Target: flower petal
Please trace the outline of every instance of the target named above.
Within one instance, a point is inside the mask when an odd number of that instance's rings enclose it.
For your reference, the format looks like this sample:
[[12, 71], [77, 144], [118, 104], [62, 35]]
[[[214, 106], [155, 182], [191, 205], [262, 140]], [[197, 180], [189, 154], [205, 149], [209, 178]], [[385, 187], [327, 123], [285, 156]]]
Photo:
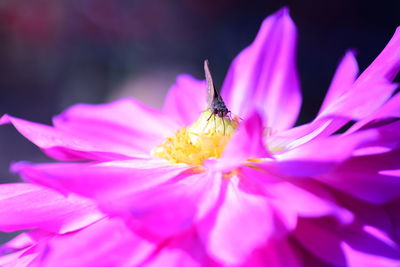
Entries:
[[165, 114], [167, 114], [171, 117], [175, 119], [179, 124], [187, 126], [194, 122], [207, 107], [206, 101], [207, 97], [206, 85], [204, 81], [197, 80], [189, 75], [180, 75], [177, 79], [176, 84], [170, 89], [166, 98], [163, 110]]
[[[149, 155], [150, 150], [161, 143], [165, 137], [172, 135], [179, 126], [163, 113], [157, 110], [146, 106], [134, 99], [126, 98], [108, 104], [98, 105], [80, 104], [71, 107], [61, 114], [52, 120], [56, 128], [71, 134], [87, 138], [94, 143], [106, 144], [109, 151], [115, 151], [114, 146], [120, 149], [131, 150], [141, 151], [141, 154]], [[127, 155], [132, 157], [132, 154]]]
[[368, 83], [370, 79], [377, 77], [383, 77], [389, 80], [393, 80], [399, 72], [400, 68], [400, 27], [398, 27], [395, 32], [393, 36], [382, 52], [380, 54], [373, 62], [363, 73], [359, 79], [361, 83]]
[[66, 197], [57, 192], [44, 187], [26, 183], [15, 183], [13, 184], [6, 184], [0, 185], [0, 203], [2, 208], [0, 210], [0, 230], [5, 231], [14, 231], [33, 228], [37, 228], [52, 232], [63, 233], [74, 231], [90, 224], [106, 216], [99, 212], [94, 203], [88, 199], [82, 198], [75, 195], [70, 195]]
[[385, 120], [398, 119], [400, 118], [400, 93], [398, 93], [390, 99], [379, 109], [375, 111], [372, 115], [367, 117], [362, 120], [361, 120], [356, 123], [347, 131], [346, 130], [346, 134], [349, 134], [356, 131], [381, 122]]
[[267, 146], [272, 153], [280, 154], [297, 147], [307, 143], [319, 137], [324, 136], [329, 136], [329, 135], [347, 122], [347, 120], [343, 120], [342, 118], [336, 117], [335, 118], [323, 119], [319, 119], [307, 124], [305, 124], [292, 128], [288, 130], [272, 134], [273, 135], [265, 137]]
[[275, 156], [275, 160], [271, 160], [265, 161], [262, 165], [270, 171], [283, 175], [298, 177], [304, 177], [316, 175], [329, 172], [335, 168], [341, 163], [350, 157], [356, 148], [373, 141], [379, 139], [379, 132], [372, 130], [346, 136], [333, 136], [326, 138], [319, 138], [281, 154]]
[[389, 99], [392, 94], [398, 85], [390, 83], [399, 71], [400, 67], [400, 27], [399, 27], [392, 38], [384, 49], [374, 61], [357, 79], [351, 88], [330, 104], [318, 117], [332, 116], [331, 115], [341, 116], [350, 120], [358, 120], [366, 117], [370, 115]]
[[[311, 179], [292, 179], [289, 177], [281, 177], [272, 175], [259, 164], [255, 164], [240, 168], [241, 179], [242, 183], [246, 182], [250, 188], [258, 188], [262, 195], [266, 196], [276, 215], [275, 224], [280, 226], [275, 228], [276, 234], [282, 236], [295, 229], [298, 217], [316, 217], [331, 216], [337, 218], [340, 223], [347, 224], [353, 221], [353, 214], [346, 209], [340, 206], [333, 195], [323, 187]], [[282, 234], [278, 234], [279, 230]]]
[[253, 112], [248, 118], [241, 123], [226, 147], [223, 154], [221, 158], [217, 160], [216, 164], [211, 168], [222, 170], [228, 170], [232, 168], [236, 167], [251, 158], [261, 158], [270, 157], [270, 154], [265, 147], [264, 143], [263, 134], [264, 130], [261, 116], [257, 112]]
[[211, 175], [205, 173], [201, 173], [187, 177], [181, 181], [156, 187], [133, 194], [125, 195], [114, 195], [109, 198], [99, 198], [99, 205], [108, 213], [126, 218], [128, 221], [133, 223], [138, 231], [149, 232], [158, 236], [167, 237], [181, 233], [181, 232], [193, 227], [195, 222], [199, 220], [213, 209], [219, 192], [220, 184], [220, 180]]
[[328, 263], [337, 266], [344, 266], [355, 267], [362, 266], [373, 267], [400, 266], [400, 251], [398, 246], [386, 238], [383, 238], [381, 234], [377, 234], [378, 230], [375, 228], [367, 226], [359, 227], [353, 226], [344, 228], [325, 221], [312, 221], [303, 220], [296, 231], [295, 236], [298, 241], [308, 250]]
[[[186, 166], [173, 165], [151, 161], [128, 160], [93, 164], [44, 164], [38, 165], [20, 164], [13, 167], [25, 177], [30, 180], [50, 186], [63, 191], [68, 190], [93, 199], [105, 213], [125, 218], [129, 222], [133, 221], [136, 226], [144, 231], [151, 232], [156, 235], [167, 236], [183, 230], [191, 226], [193, 221], [201, 218], [212, 208], [219, 191], [218, 183], [219, 179], [215, 179], [211, 174], [203, 173], [196, 174]], [[213, 198], [213, 190], [217, 190]]]
[[268, 186], [268, 191], [278, 209], [289, 209], [294, 211], [298, 217], [311, 217], [334, 216], [342, 220], [341, 222], [349, 223], [352, 219], [352, 214], [338, 204], [333, 196], [328, 191], [318, 184], [304, 181], [293, 182], [293, 183], [286, 182], [276, 183]]
[[137, 266], [151, 255], [156, 248], [154, 244], [140, 237], [130, 230], [121, 220], [115, 219], [105, 219], [78, 232], [71, 234], [57, 237], [49, 241], [48, 248], [48, 252], [43, 255], [43, 259], [40, 266], [56, 266], [61, 267], [74, 266], [78, 267], [95, 266]]
[[400, 164], [399, 160], [400, 154], [400, 150], [378, 155], [366, 156], [353, 158], [340, 165], [335, 171], [314, 177], [318, 180], [330, 186], [352, 195], [365, 201], [377, 204], [385, 203], [400, 197]]
[[148, 157], [152, 148], [160, 144], [166, 136], [171, 135], [178, 126], [159, 111], [153, 110], [132, 99], [125, 99], [108, 104], [100, 105], [75, 105], [60, 115], [54, 118], [54, 127], [31, 122], [5, 115], [0, 120], [0, 124], [10, 123], [25, 137], [45, 151], [48, 155], [61, 160], [74, 160], [93, 159], [97, 160], [126, 158], [133, 157]]
[[285, 238], [281, 240], [270, 240], [266, 246], [260, 249], [255, 250], [245, 264], [240, 265], [244, 267], [249, 266], [260, 267], [264, 266], [273, 267], [299, 267], [304, 266], [299, 258], [293, 245], [289, 243]]
[[250, 256], [254, 249], [261, 247], [273, 234], [274, 230], [273, 214], [266, 198], [262, 196], [248, 193], [238, 187], [238, 177], [231, 177], [225, 184], [225, 193], [221, 196], [219, 208], [214, 210], [215, 213], [211, 214], [203, 223], [198, 226], [200, 232], [200, 236], [204, 239], [209, 254], [228, 265], [241, 264]]
[[8, 266], [5, 264], [9, 264], [11, 266], [17, 266], [16, 262], [20, 257], [22, 255], [30, 248], [30, 246], [34, 244], [34, 242], [27, 233], [23, 233], [9, 241], [7, 243], [0, 246], [0, 266]]
[[193, 229], [180, 235], [175, 236], [166, 243], [163, 244], [162, 249], [150, 259], [145, 262], [144, 266], [154, 267], [175, 266], [202, 267], [200, 266], [215, 267], [222, 266], [209, 258], [197, 234]]
[[39, 253], [26, 253], [29, 252], [29, 248], [26, 249], [21, 250], [2, 256], [0, 256], [0, 263], [2, 267], [16, 267], [14, 266], [23, 267], [37, 266], [39, 265], [35, 264], [38, 256], [39, 256]]
[[168, 182], [182, 174], [182, 178], [192, 174], [184, 172], [191, 167], [167, 164], [163, 161], [149, 160], [123, 160], [121, 161], [110, 161], [102, 163], [58, 163], [40, 164], [18, 163], [14, 164], [12, 168], [14, 172], [18, 172], [23, 177], [29, 180], [63, 191], [68, 191], [92, 198], [96, 199], [102, 197], [107, 197], [111, 195], [120, 194], [125, 195], [131, 193], [135, 193]]
[[353, 51], [348, 51], [340, 63], [338, 68], [335, 74], [319, 112], [320, 113], [324, 111], [326, 107], [327, 107], [338, 98], [349, 90], [357, 77], [358, 71], [358, 65]]
[[338, 116], [352, 120], [360, 120], [370, 115], [384, 104], [390, 97], [397, 87], [397, 85], [383, 79], [381, 80], [372, 80], [367, 83], [359, 83], [355, 82], [352, 88], [343, 95], [338, 98], [319, 115], [321, 117]]
[[296, 119], [300, 108], [301, 100], [299, 80], [296, 69], [295, 58], [296, 32], [295, 26], [291, 19], [287, 8], [283, 8], [273, 15], [269, 17], [264, 21], [258, 34], [254, 42], [237, 56], [233, 62], [228, 72], [222, 91], [222, 96], [233, 113], [245, 118], [255, 108], [262, 109], [263, 115], [268, 123], [268, 126], [278, 130], [283, 130], [292, 126]]

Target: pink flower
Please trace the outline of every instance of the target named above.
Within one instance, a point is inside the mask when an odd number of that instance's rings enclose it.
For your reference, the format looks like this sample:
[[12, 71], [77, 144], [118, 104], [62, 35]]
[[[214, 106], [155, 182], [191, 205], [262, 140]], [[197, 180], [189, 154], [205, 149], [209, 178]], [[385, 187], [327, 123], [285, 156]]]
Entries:
[[[168, 94], [163, 111], [149, 108], [130, 98], [103, 105], [76, 105], [54, 118], [52, 127], [33, 123], [6, 115], [0, 120], [3, 124], [10, 123], [23, 135], [55, 159], [74, 162], [41, 164], [19, 163], [13, 165], [12, 170], [19, 173], [31, 184], [10, 184], [1, 186], [0, 211], [0, 231], [32, 229], [4, 246], [2, 250], [9, 251], [0, 260], [10, 264], [30, 263], [34, 266], [305, 266], [400, 266], [400, 94], [393, 95], [397, 86], [392, 81], [400, 69], [400, 28], [376, 60], [359, 76], [354, 54], [349, 50], [341, 62], [317, 117], [310, 123], [292, 128], [299, 111], [301, 99], [295, 60], [296, 31], [286, 8], [265, 19], [254, 42], [237, 56], [229, 70], [222, 89], [222, 96], [235, 119], [212, 117], [207, 107], [205, 83], [182, 74]], [[355, 122], [349, 129], [335, 134], [350, 122]]]

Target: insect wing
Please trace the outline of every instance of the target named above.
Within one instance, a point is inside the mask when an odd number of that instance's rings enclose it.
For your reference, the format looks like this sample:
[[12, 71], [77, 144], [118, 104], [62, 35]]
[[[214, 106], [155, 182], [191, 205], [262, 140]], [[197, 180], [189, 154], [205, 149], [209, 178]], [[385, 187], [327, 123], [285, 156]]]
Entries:
[[216, 93], [216, 92], [212, 78], [209, 66], [209, 63], [207, 59], [204, 62], [204, 68], [207, 85], [208, 97], [207, 102], [209, 107], [211, 108], [215, 97], [218, 97], [218, 93]]

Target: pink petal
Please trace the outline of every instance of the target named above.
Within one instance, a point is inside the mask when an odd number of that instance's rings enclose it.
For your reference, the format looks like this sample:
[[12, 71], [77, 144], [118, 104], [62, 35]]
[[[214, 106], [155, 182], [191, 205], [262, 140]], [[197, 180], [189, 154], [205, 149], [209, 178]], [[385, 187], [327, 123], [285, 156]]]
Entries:
[[[85, 164], [47, 164], [37, 165], [21, 164], [14, 167], [26, 178], [64, 191], [68, 190], [94, 199], [102, 210], [109, 214], [124, 217], [128, 221], [133, 221], [137, 227], [158, 235], [168, 236], [191, 226], [193, 221], [201, 218], [212, 208], [219, 191], [218, 181], [221, 181], [206, 173], [197, 174], [190, 170], [190, 167], [160, 163], [156, 161], [128, 160], [95, 164], [91, 163]], [[213, 198], [212, 191], [216, 190]]]
[[400, 27], [398, 27], [395, 32], [395, 33], [389, 42], [384, 49], [380, 54], [374, 61], [363, 73], [360, 77], [358, 83], [368, 83], [372, 79], [379, 77], [383, 77], [389, 80], [393, 80], [396, 76], [400, 69]]
[[34, 243], [34, 242], [27, 233], [22, 233], [5, 244], [1, 246], [0, 247], [0, 266], [7, 266], [8, 263], [11, 266], [17, 266], [16, 262], [26, 251], [30, 249], [30, 248]]
[[358, 71], [358, 66], [353, 51], [348, 51], [340, 63], [338, 68], [335, 74], [329, 89], [322, 105], [319, 113], [323, 112], [330, 104], [349, 90], [357, 77]]
[[293, 181], [293, 183], [286, 182], [276, 183], [268, 186], [268, 195], [272, 197], [273, 202], [278, 209], [288, 209], [294, 211], [298, 217], [311, 217], [334, 216], [340, 219], [342, 222], [349, 223], [353, 218], [351, 213], [337, 204], [335, 199], [328, 191], [318, 184], [304, 181]]
[[319, 137], [323, 137], [328, 136], [346, 123], [347, 121], [342, 118], [338, 117], [332, 117], [328, 119], [318, 119], [310, 123], [295, 127], [285, 131], [274, 133], [273, 135], [266, 137], [267, 147], [275, 154], [280, 154], [297, 147], [305, 144]]
[[141, 191], [161, 184], [170, 182], [171, 179], [178, 178], [181, 174], [181, 178], [191, 175], [191, 172], [185, 173], [190, 167], [179, 165], [174, 165], [154, 160], [125, 160], [121, 161], [110, 161], [102, 163], [60, 163], [40, 164], [18, 163], [13, 165], [13, 171], [20, 173], [23, 177], [32, 181], [64, 191], [70, 191], [88, 197], [97, 199], [98, 198], [119, 194], [124, 195]]
[[[165, 137], [172, 135], [179, 126], [168, 117], [159, 111], [146, 106], [134, 99], [122, 99], [108, 104], [98, 105], [80, 104], [71, 107], [61, 114], [53, 119], [55, 127], [71, 134], [81, 136], [87, 138], [93, 142], [107, 145], [110, 151], [116, 151], [112, 147], [117, 147], [129, 151], [128, 149], [139, 151], [143, 154], [148, 155], [151, 149], [160, 144]], [[132, 154], [127, 155], [132, 156]]]
[[335, 266], [352, 266], [356, 267], [361, 266], [374, 267], [399, 266], [400, 262], [400, 252], [399, 247], [382, 235], [378, 234], [379, 230], [369, 227], [375, 231], [369, 230], [355, 226], [343, 228], [339, 227], [327, 222], [319, 221], [314, 222], [303, 220], [295, 234], [297, 240], [308, 250], [313, 253], [318, 257]]
[[[400, 183], [398, 171], [400, 167], [398, 159], [400, 155], [400, 123], [398, 121], [378, 128], [360, 131], [360, 133], [367, 132], [376, 132], [377, 136], [365, 143], [360, 147], [353, 151], [353, 157], [342, 164], [332, 172], [316, 176], [315, 178], [322, 182], [358, 198], [377, 204], [385, 203], [399, 197]], [[354, 133], [347, 136], [355, 135]]]
[[17, 130], [28, 139], [43, 150], [47, 154], [55, 159], [64, 160], [74, 160], [93, 159], [98, 160], [102, 159], [123, 158], [144, 154], [140, 151], [139, 151], [133, 147], [123, 146], [110, 142], [104, 141], [106, 142], [99, 141], [96, 137], [96, 135], [83, 137], [76, 134], [72, 134], [52, 127], [31, 122], [5, 115], [0, 120], [0, 124], [12, 123]]
[[13, 253], [2, 256], [0, 256], [0, 263], [2, 267], [17, 267], [15, 266], [22, 267], [35, 267], [39, 265], [35, 264], [36, 261], [39, 255], [39, 253], [26, 253], [29, 252], [29, 248], [28, 248]]
[[296, 31], [295, 26], [291, 19], [287, 8], [283, 8], [273, 15], [269, 17], [264, 21], [258, 34], [254, 42], [237, 56], [233, 62], [229, 70], [223, 86], [222, 95], [232, 113], [245, 118], [254, 108], [258, 108], [263, 111], [263, 115], [267, 120], [269, 126], [275, 129], [280, 130], [286, 129], [293, 125], [296, 119], [300, 108], [301, 100], [299, 81], [296, 69], [295, 58]]
[[353, 88], [336, 100], [319, 115], [320, 117], [339, 116], [353, 120], [360, 120], [370, 115], [387, 101], [397, 87], [397, 85], [383, 79], [379, 80], [372, 80], [367, 83], [354, 82]]
[[385, 203], [400, 197], [400, 164], [399, 160], [400, 155], [400, 151], [396, 149], [396, 151], [379, 155], [359, 157], [351, 159], [340, 166], [333, 172], [318, 176], [315, 178], [322, 182], [358, 198], [372, 203], [379, 204]]
[[385, 211], [386, 214], [389, 214], [390, 218], [390, 225], [393, 226], [394, 230], [392, 232], [395, 240], [399, 241], [400, 239], [400, 199], [398, 199], [387, 205], [387, 209]]
[[259, 267], [267, 266], [270, 267], [299, 267], [303, 266], [301, 261], [299, 258], [293, 245], [283, 238], [282, 240], [270, 240], [266, 246], [260, 249], [255, 250], [247, 261], [241, 266], [246, 267], [246, 266]]
[[223, 169], [228, 170], [237, 166], [243, 163], [251, 158], [259, 158], [270, 157], [270, 155], [266, 148], [265, 148], [263, 136], [264, 131], [262, 119], [260, 115], [256, 112], [254, 112], [245, 120], [241, 123], [226, 147], [222, 156], [216, 163], [212, 168], [223, 170]]
[[176, 83], [169, 91], [165, 101], [164, 108], [164, 113], [175, 119], [181, 125], [189, 125], [195, 121], [203, 111], [207, 108], [207, 102], [206, 104], [207, 96], [206, 85], [204, 81], [197, 80], [189, 75], [180, 75], [177, 79]]
[[145, 262], [145, 266], [153, 267], [176, 266], [185, 266], [192, 267], [197, 266], [199, 267], [204, 266], [211, 267], [216, 266], [214, 267], [222, 266], [209, 258], [205, 250], [201, 241], [194, 230], [193, 230], [174, 237], [167, 242], [163, 244], [162, 249], [150, 259]]
[[[379, 108], [385, 103], [397, 86], [390, 82], [393, 78], [393, 73], [397, 73], [400, 67], [400, 57], [398, 56], [399, 30], [395, 35], [384, 50], [365, 72], [354, 82], [353, 82], [357, 72], [357, 64], [352, 53], [348, 52], [342, 61], [336, 73], [326, 98], [322, 106], [318, 117], [310, 124], [298, 127], [285, 133], [279, 133], [277, 137], [273, 136], [271, 142], [290, 143], [291, 146], [307, 142], [319, 136], [327, 136], [338, 130], [351, 120], [358, 120], [363, 119], [363, 121], [355, 125], [352, 129], [358, 128], [370, 121], [376, 116], [377, 118], [392, 113], [396, 113], [394, 105], [385, 109], [385, 111], [381, 113]], [[296, 137], [292, 135], [297, 133], [298, 137], [295, 142], [290, 142], [289, 137]], [[385, 67], [380, 67], [379, 63], [385, 65]], [[376, 68], [381, 71], [375, 71]], [[376, 113], [378, 115], [370, 115]]]
[[275, 160], [265, 161], [262, 165], [270, 171], [284, 175], [295, 176], [310, 176], [330, 172], [341, 163], [350, 157], [355, 149], [369, 142], [379, 139], [379, 132], [371, 130], [348, 136], [333, 136], [326, 138], [322, 138], [316, 139], [303, 145], [275, 156]]
[[66, 197], [57, 192], [44, 187], [26, 183], [15, 183], [13, 184], [4, 184], [0, 186], [0, 201], [1, 205], [0, 214], [0, 229], [3, 231], [14, 231], [32, 228], [38, 228], [53, 232], [62, 233], [71, 232], [86, 226], [104, 217], [104, 215], [98, 211], [95, 205], [90, 200], [73, 195]]
[[[100, 198], [99, 201], [101, 207], [108, 212], [126, 218], [136, 226], [139, 231], [150, 232], [159, 236], [170, 236], [175, 235], [192, 227], [196, 222], [208, 214], [210, 210], [214, 208], [218, 196], [220, 185], [220, 180], [213, 176], [202, 173], [193, 175], [175, 183], [158, 186], [135, 194], [124, 195], [116, 194], [107, 198]], [[216, 191], [213, 195], [212, 191]]]
[[231, 177], [226, 183], [224, 188], [225, 194], [221, 196], [219, 208], [215, 210], [215, 213], [210, 215], [203, 223], [198, 226], [201, 238], [203, 238], [209, 254], [228, 265], [241, 264], [249, 257], [254, 250], [260, 247], [273, 235], [274, 231], [273, 213], [265, 197], [247, 192], [239, 187], [239, 177]]
[[[342, 223], [350, 223], [353, 219], [353, 215], [347, 210], [338, 204], [334, 196], [324, 188], [310, 179], [293, 179], [272, 175], [266, 170], [262, 169], [261, 165], [255, 164], [254, 166], [248, 167], [242, 167], [240, 170], [242, 183], [246, 182], [250, 188], [258, 188], [263, 196], [268, 197], [269, 203], [273, 209], [276, 216], [275, 224], [280, 226], [275, 228], [276, 234], [283, 236], [295, 229], [298, 217], [313, 217], [332, 216], [336, 218]], [[280, 228], [282, 234], [278, 234], [277, 228]]]
[[133, 232], [121, 221], [117, 219], [105, 219], [97, 223], [76, 233], [57, 237], [49, 241], [48, 247], [48, 251], [44, 256], [40, 266], [54, 266], [63, 267], [72, 266], [79, 267], [96, 266], [100, 267], [113, 266], [138, 266], [150, 256], [156, 248], [154, 244], [140, 237]]
[[388, 212], [389, 209], [385, 208], [381, 205], [372, 204], [356, 198], [348, 194], [335, 190], [331, 190], [334, 194], [337, 201], [341, 204], [343, 208], [350, 210], [354, 214], [356, 214], [356, 219], [363, 222], [366, 225], [372, 226], [376, 228], [380, 229], [385, 232], [389, 235], [393, 235], [397, 228], [394, 223], [392, 216], [397, 212], [393, 211]]
[[[378, 135], [377, 138], [368, 142], [361, 147], [357, 149], [353, 152], [353, 156], [369, 156], [383, 154], [400, 148], [400, 121], [394, 119], [390, 119], [386, 122], [378, 119], [376, 122], [371, 122], [364, 126], [361, 130], [375, 131]], [[382, 126], [379, 125], [382, 124]], [[348, 134], [348, 132], [345, 133]]]
[[[15, 266], [28, 267], [41, 266], [38, 262], [42, 252], [46, 249], [45, 245], [46, 245], [47, 240], [56, 235], [40, 230], [31, 230], [31, 231], [23, 233], [8, 242], [0, 248], [0, 265], [3, 267], [13, 267]], [[6, 254], [1, 255], [3, 251]]]
[[379, 109], [375, 111], [372, 115], [365, 118], [365, 119], [361, 120], [356, 123], [347, 131], [346, 130], [346, 134], [349, 134], [369, 125], [370, 124], [385, 120], [386, 119], [400, 118], [400, 94], [398, 93], [389, 100]]
[[172, 135], [177, 126], [159, 111], [152, 110], [133, 100], [126, 99], [103, 105], [75, 105], [62, 114], [54, 118], [55, 127], [46, 126], [5, 115], [0, 120], [0, 124], [11, 123], [25, 137], [45, 151], [48, 155], [61, 160], [72, 160], [93, 159], [98, 160], [146, 156], [150, 154], [151, 149], [160, 144], [166, 136]]
[[348, 90], [331, 104], [319, 115], [320, 117], [334, 115], [356, 120], [364, 118], [370, 115], [389, 99], [392, 94], [397, 87], [397, 85], [391, 83], [391, 82], [398, 72], [400, 68], [400, 28], [398, 28], [395, 34], [385, 48], [369, 67], [365, 70], [355, 82], [350, 90]]

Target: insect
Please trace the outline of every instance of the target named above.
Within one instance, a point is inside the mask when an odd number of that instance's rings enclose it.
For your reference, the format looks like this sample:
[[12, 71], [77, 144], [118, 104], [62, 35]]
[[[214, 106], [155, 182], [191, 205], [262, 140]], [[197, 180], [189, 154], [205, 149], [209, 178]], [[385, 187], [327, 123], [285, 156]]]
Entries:
[[[211, 114], [207, 121], [213, 116], [214, 116], [214, 122], [215, 120], [215, 116], [217, 116], [223, 119], [225, 117], [229, 114], [231, 113], [227, 107], [226, 106], [222, 98], [216, 88], [215, 88], [211, 74], [208, 60], [206, 59], [204, 62], [204, 68], [206, 80], [207, 81], [208, 101], [209, 109], [211, 110]], [[222, 120], [224, 128], [224, 135], [225, 133], [225, 124], [224, 120]]]

